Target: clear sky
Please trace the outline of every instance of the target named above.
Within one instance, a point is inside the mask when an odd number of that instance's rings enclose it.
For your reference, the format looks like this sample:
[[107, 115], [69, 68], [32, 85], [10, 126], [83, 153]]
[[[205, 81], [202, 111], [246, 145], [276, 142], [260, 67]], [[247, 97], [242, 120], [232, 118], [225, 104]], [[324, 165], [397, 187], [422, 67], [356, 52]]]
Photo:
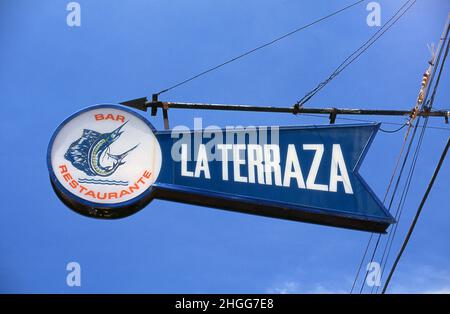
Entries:
[[[101, 103], [113, 103], [149, 95], [198, 72], [340, 8], [353, 1], [236, 0], [200, 1], [81, 1], [81, 27], [67, 27], [67, 1], [0, 1], [0, 137], [2, 144], [0, 163], [3, 179], [1, 183], [0, 256], [0, 291], [38, 293], [148, 292], [183, 293], [348, 292], [370, 233], [274, 219], [156, 200], [135, 215], [121, 220], [107, 221], [83, 217], [66, 208], [51, 191], [46, 164], [46, 149], [54, 129], [69, 115], [85, 107]], [[344, 58], [377, 30], [367, 25], [365, 3], [166, 94], [160, 99], [170, 101], [202, 102], [289, 106], [327, 76]], [[426, 45], [438, 41], [450, 7], [449, 0], [418, 0], [416, 5], [366, 53], [308, 103], [310, 107], [345, 107], [409, 109], [414, 105], [422, 75], [430, 55]], [[446, 160], [392, 282], [391, 291], [405, 292], [450, 291], [450, 208], [448, 200], [450, 163]], [[428, 183], [450, 131], [428, 129], [393, 250], [397, 250]], [[203, 117], [203, 125], [294, 125], [327, 123], [327, 119], [281, 114], [174, 111], [170, 112], [170, 124], [193, 126], [193, 117]], [[382, 199], [404, 135], [403, 131], [394, 134], [378, 133], [360, 171], [377, 195]], [[450, 104], [450, 77], [447, 63], [435, 103], [436, 108], [448, 108]], [[67, 287], [66, 282], [66, 265], [73, 261], [81, 264], [81, 287]], [[383, 24], [404, 1], [380, 1]], [[147, 116], [157, 128], [163, 128], [162, 117]], [[446, 128], [443, 119], [433, 119], [429, 124]], [[379, 118], [383, 121], [405, 122], [403, 118]], [[382, 125], [388, 130], [397, 126]]]

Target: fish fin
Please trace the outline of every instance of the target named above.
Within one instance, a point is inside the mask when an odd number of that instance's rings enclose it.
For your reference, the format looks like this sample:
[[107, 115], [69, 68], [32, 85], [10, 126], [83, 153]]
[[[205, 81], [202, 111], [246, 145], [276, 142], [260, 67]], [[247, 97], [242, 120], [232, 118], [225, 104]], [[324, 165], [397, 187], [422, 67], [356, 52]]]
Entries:
[[95, 140], [99, 138], [102, 134], [96, 131], [88, 129], [84, 129], [83, 132], [82, 138], [86, 138], [93, 139]]
[[98, 132], [88, 129], [84, 129], [82, 136], [72, 143], [66, 152], [64, 156], [66, 160], [70, 161], [75, 168], [84, 172], [90, 176], [94, 176], [95, 174], [90, 168], [88, 162], [88, 153], [90, 148], [98, 139], [102, 134]]

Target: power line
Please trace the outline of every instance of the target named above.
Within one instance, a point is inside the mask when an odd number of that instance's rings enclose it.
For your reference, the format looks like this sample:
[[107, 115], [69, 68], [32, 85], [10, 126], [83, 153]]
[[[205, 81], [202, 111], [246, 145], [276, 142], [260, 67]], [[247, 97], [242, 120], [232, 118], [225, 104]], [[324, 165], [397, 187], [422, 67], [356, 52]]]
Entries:
[[[406, 164], [415, 136], [417, 130], [420, 122], [420, 116], [416, 124], [405, 154], [404, 159], [399, 172], [396, 183], [393, 190], [389, 204], [388, 209], [390, 211], [402, 176], [403, 174], [404, 168]], [[384, 203], [386, 199], [395, 175], [399, 162], [401, 156], [405, 147], [410, 130], [412, 125], [410, 123], [403, 141], [402, 147], [393, 174], [389, 183], [383, 203]], [[381, 234], [379, 234], [377, 240], [371, 259], [371, 262], [373, 262], [381, 239]], [[366, 272], [361, 288], [360, 293], [362, 293], [364, 286], [364, 282], [367, 278], [368, 272]]]
[[[400, 160], [404, 150], [411, 127], [411, 123], [408, 123], [408, 129], [404, 138], [403, 143], [401, 147], [400, 152], [397, 158], [397, 160], [386, 190], [383, 200], [383, 204], [384, 204], [389, 193], [392, 184], [399, 165]], [[353, 284], [351, 289], [350, 294], [352, 293], [355, 286], [364, 261], [371, 243], [374, 233], [371, 233], [371, 235], [367, 244], [362, 258], [361, 259]], [[376, 249], [378, 245], [380, 239], [380, 235], [379, 235], [376, 246], [374, 249], [374, 254]], [[362, 285], [360, 292], [361, 294], [363, 287], [363, 286]], [[367, 276], [367, 271], [365, 277], [366, 278]], [[363, 283], [363, 285], [365, 280], [364, 278]], [[418, 125], [417, 123], [416, 127], [416, 129]], [[395, 192], [395, 190], [393, 194], [394, 196]], [[373, 261], [373, 257], [372, 255], [372, 259]]]
[[[297, 101], [296, 106], [301, 107], [308, 101], [324, 87], [332, 80], [351, 64], [362, 54], [369, 48], [395, 24], [417, 1], [410, 2], [412, 0], [409, 0], [404, 3], [386, 23], [365, 42], [357, 49], [344, 60], [332, 73], [327, 79], [320, 83], [313, 89], [307, 93], [306, 93], [304, 97]], [[411, 4], [397, 17], [397, 16], [409, 2]]]
[[158, 95], [169, 91], [175, 88], [185, 84], [197, 78], [215, 70], [244, 57], [250, 54], [273, 44], [279, 41], [296, 33], [312, 26], [318, 23], [336, 15], [344, 11], [365, 1], [366, 0], [359, 0], [345, 7], [331, 13], [314, 21], [309, 23], [294, 30], [259, 46], [241, 54], [235, 57], [208, 69], [184, 80], [171, 86], [156, 93]]
[[[340, 117], [335, 119], [339, 119], [352, 121], [363, 122], [377, 123], [386, 124], [399, 125], [400, 127], [396, 129], [392, 130], [382, 129], [383, 128], [378, 129], [382, 132], [387, 133], [394, 133], [398, 132], [408, 125], [408, 123], [401, 123], [387, 122], [371, 120], [361, 119], [356, 119]], [[322, 118], [326, 118], [327, 117], [317, 115], [305, 114], [306, 116], [310, 116]], [[444, 128], [442, 129], [449, 130], [450, 132], [450, 128]]]
[[[342, 117], [337, 117], [336, 119], [352, 121], [359, 122], [380, 123], [382, 124], [393, 125], [401, 126], [401, 129], [408, 125], [408, 123], [400, 123], [384, 121], [374, 120], [365, 119], [361, 119]], [[427, 126], [426, 127], [426, 128], [446, 131], [450, 131], [450, 128], [445, 127]], [[327, 117], [319, 115], [311, 114], [302, 114], [302, 116], [308, 116], [320, 118], [324, 118], [328, 119]], [[380, 131], [388, 133], [393, 133], [399, 131], [399, 130], [395, 130], [394, 132], [388, 130], [384, 130], [380, 129]], [[422, 124], [417, 127], [421, 128], [425, 127]]]
[[447, 45], [443, 58], [441, 67], [439, 71], [437, 79], [431, 96], [430, 101], [429, 109], [431, 109], [433, 105], [437, 89], [438, 84], [439, 85], [441, 77], [445, 62], [447, 58], [449, 50], [450, 42], [448, 39], [448, 35], [450, 28], [450, 24], [448, 24], [446, 37], [445, 35], [444, 40], [444, 42], [447, 41]]
[[[381, 271], [380, 279], [382, 278], [384, 271], [384, 267], [386, 266], [390, 253], [400, 222], [406, 200], [408, 194], [419, 155], [420, 150], [423, 140], [428, 120], [429, 119], [425, 118], [424, 127], [421, 132], [418, 143], [415, 150], [412, 163], [409, 170], [404, 188], [402, 192], [398, 206], [396, 211], [395, 218], [397, 222], [393, 229], [394, 229], [389, 235], [382, 256], [380, 263], [382, 265], [384, 265]], [[373, 286], [371, 292], [373, 293], [375, 286]], [[378, 286], [376, 291], [378, 293]]]
[[[436, 72], [435, 69], [439, 66], [443, 44], [447, 38], [449, 28], [448, 19], [444, 28], [443, 36], [441, 36], [438, 58], [433, 54], [428, 70], [424, 75], [424, 77], [426, 84], [422, 83], [422, 84], [415, 110], [419, 111], [418, 105], [422, 103], [421, 111], [426, 110], [431, 112], [434, 100], [434, 96], [432, 96], [430, 100], [426, 101], [428, 97], [429, 91]], [[428, 121], [428, 117], [425, 117], [425, 122], [421, 132], [420, 138], [415, 150], [412, 163], [403, 190], [397, 210], [395, 215], [396, 219], [400, 219], [401, 215], [412, 179], [418, 157], [419, 152], [423, 139], [424, 133], [426, 129]], [[414, 140], [415, 135], [420, 122], [420, 117], [419, 117], [411, 139], [409, 143], [407, 152], [404, 158], [403, 162], [388, 208], [390, 211], [403, 171], [404, 167], [408, 158], [411, 146]], [[445, 61], [446, 56], [445, 56], [439, 72], [438, 80], [434, 87], [433, 95], [435, 95], [436, 91]], [[377, 250], [381, 235], [379, 235], [372, 256], [371, 262], [372, 262]], [[382, 262], [386, 251], [386, 247], [391, 248], [392, 242], [389, 245], [389, 239], [392, 233], [390, 234], [383, 253]], [[364, 260], [367, 253], [367, 249], [371, 242], [373, 235], [372, 235], [369, 240], [367, 247], [362, 260]], [[392, 240], [393, 242], [399, 221], [398, 220], [393, 232]], [[355, 283], [362, 264], [361, 262], [354, 284]], [[411, 124], [404, 139], [408, 136]], [[364, 285], [364, 280], [360, 292], [362, 292]], [[368, 273], [366, 272], [366, 278]]]
[[389, 273], [388, 277], [382, 291], [383, 295], [385, 293], [398, 264], [399, 261], [408, 243], [413, 231], [422, 211], [423, 207], [434, 184], [436, 178], [439, 172], [447, 153], [450, 146], [450, 136], [447, 143], [441, 156], [438, 164], [434, 172], [431, 180], [428, 186], [420, 204], [410, 227], [400, 250]]
[[[363, 119], [357, 119], [341, 117], [337, 117], [336, 119], [346, 120], [350, 121], [361, 122], [378, 123], [385, 124], [397, 125], [401, 127], [398, 128], [393, 130], [389, 130], [380, 128], [379, 130], [382, 132], [387, 133], [394, 133], [398, 132], [408, 125], [408, 123], [399, 123], [391, 122], [379, 121]], [[317, 115], [309, 114], [305, 114], [303, 115], [308, 116], [321, 118], [325, 118], [327, 117]], [[444, 128], [442, 129], [450, 131], [450, 128]]]
[[[400, 169], [389, 203], [388, 207], [388, 211], [390, 211], [398, 188], [400, 183], [401, 178], [403, 174], [404, 169], [409, 156], [410, 152], [420, 121], [420, 116], [414, 128], [413, 133], [408, 144], [407, 150], [403, 159], [403, 162]], [[391, 186], [395, 174], [399, 163], [398, 164], [399, 159], [398, 159], [395, 167], [384, 198], [383, 203], [385, 202], [386, 198]], [[373, 261], [381, 239], [381, 234], [379, 234], [377, 240], [375, 247], [374, 247], [370, 262], [371, 264]], [[403, 154], [403, 151], [412, 125], [410, 124], [405, 135], [399, 157]], [[361, 286], [360, 293], [361, 294], [364, 287], [364, 283], [366, 279], [368, 274], [368, 270], [367, 270]], [[370, 238], [369, 240], [368, 247], [370, 244]]]
[[357, 269], [357, 270], [350, 292], [350, 294], [352, 294], [356, 284], [358, 278], [360, 273], [366, 256], [368, 252], [369, 247], [373, 237], [374, 233], [371, 233], [368, 243], [366, 246], [363, 256]]
[[[397, 179], [394, 189], [392, 193], [390, 203], [389, 201], [388, 211], [392, 210], [391, 209], [392, 203], [399, 185], [400, 179], [403, 173], [404, 168], [409, 154], [412, 143], [419, 125], [420, 117], [419, 117], [418, 121], [415, 127], [410, 141], [399, 173]], [[383, 200], [383, 204], [385, 203], [391, 187], [399, 165], [400, 159], [403, 153], [409, 134], [409, 133], [412, 126], [409, 122], [408, 129], [404, 138], [398, 158], [391, 177]], [[370, 263], [372, 263], [374, 259], [376, 253], [381, 239], [381, 234], [379, 234], [372, 254]], [[361, 286], [360, 293], [361, 294], [364, 287], [364, 283], [366, 279], [368, 274], [368, 270], [367, 270], [363, 281]], [[368, 242], [366, 250], [370, 246], [371, 240], [373, 236], [373, 232]], [[366, 252], [362, 258], [362, 262], [365, 258]], [[397, 216], [394, 218], [397, 219]]]
[[[397, 171], [401, 157], [403, 153], [411, 127], [411, 123], [408, 123], [408, 129], [404, 138], [397, 160], [387, 187], [386, 190], [383, 200], [383, 204], [384, 204], [388, 195]], [[371, 233], [371, 235], [367, 243], [364, 253], [362, 257], [354, 279], [352, 287], [350, 291], [350, 295], [353, 291], [357, 281], [363, 264], [374, 235], [374, 233]], [[375, 251], [380, 239], [380, 235], [379, 235], [376, 246], [374, 250]], [[367, 276], [367, 271], [364, 279], [362, 284], [364, 284], [365, 279]], [[363, 286], [361, 286], [360, 294], [362, 292]], [[373, 257], [372, 255], [372, 259], [373, 261]], [[394, 193], [392, 194], [395, 194], [395, 190]]]
[[394, 133], [398, 132], [408, 125], [408, 123], [404, 123], [403, 125], [398, 128], [394, 130], [388, 130], [380, 128], [380, 132], [381, 131], [385, 133]]
[[[381, 264], [384, 262], [381, 275], [382, 276], [390, 254], [398, 226], [405, 203], [412, 179], [413, 172], [414, 172], [420, 148], [421, 147], [426, 127], [429, 119], [425, 118], [424, 127], [422, 130], [413, 159], [404, 190], [401, 196], [396, 215], [397, 223], [388, 238], [382, 255]], [[437, 90], [448, 53], [449, 48], [448, 37], [450, 27], [448, 20], [444, 29], [438, 50], [438, 55], [436, 59], [433, 63], [435, 63], [435, 67], [440, 67], [438, 75], [432, 91], [430, 99], [423, 105], [428, 107], [428, 110], [433, 110], [433, 106]], [[436, 71], [433, 71], [430, 79], [430, 84], [432, 83]], [[441, 64], [441, 57], [444, 50], [440, 48], [447, 46]], [[384, 259], [386, 255], [386, 259]], [[386, 254], [387, 249], [387, 256]]]
[[[382, 276], [390, 254], [398, 226], [400, 219], [405, 204], [406, 198], [406, 194], [403, 198], [403, 193], [399, 205], [399, 218], [397, 224], [394, 229], [392, 237], [389, 237], [384, 250], [381, 261], [381, 264], [383, 264], [383, 260], [385, 256], [386, 250], [387, 248], [387, 253], [384, 265], [382, 268], [381, 278]], [[430, 99], [429, 104], [430, 109], [432, 108], [434, 101], [438, 85], [439, 85], [440, 79], [448, 52], [449, 44], [447, 44], [446, 52], [445, 52], [441, 67], [440, 67], [438, 76]], [[421, 137], [420, 137], [417, 149], [420, 149], [422, 142], [425, 129], [423, 129], [421, 133]], [[412, 166], [412, 173], [414, 170], [418, 156], [414, 155], [414, 163]], [[408, 182], [406, 193], [407, 194], [410, 186], [411, 178]], [[442, 51], [441, 49], [438, 59], [437, 64], [439, 64], [440, 56]], [[428, 120], [426, 117], [424, 125], [427, 126]], [[377, 287], [377, 293], [379, 288]]]
[[[442, 39], [443, 46], [447, 45], [445, 51], [436, 81], [430, 99], [428, 103], [428, 107], [431, 111], [434, 102], [436, 93], [440, 82], [440, 80], [448, 54], [450, 43], [447, 39], [448, 39], [448, 34], [450, 30], [450, 25], [447, 20], [446, 28], [444, 35]], [[416, 153], [413, 159], [411, 175], [407, 184], [406, 194], [408, 193], [413, 174], [418, 156], [418, 152], [420, 149], [423, 139], [425, 128], [422, 130], [418, 145], [416, 149]], [[400, 257], [404, 249], [403, 246], [391, 270], [391, 272], [382, 293], [385, 292], [391, 276], [394, 271]], [[397, 229], [397, 224], [390, 244], [387, 241], [386, 247], [389, 244], [388, 255], [387, 255], [385, 264], [386, 264], [392, 245], [393, 240], [394, 242], [395, 232]], [[403, 199], [401, 198], [399, 206], [400, 210], [399, 216], [401, 215], [405, 203], [406, 195]], [[416, 217], [412, 224], [410, 228], [411, 233], [420, 214], [421, 208], [416, 212]], [[435, 65], [439, 65], [441, 56], [443, 50], [441, 48]], [[410, 234], [409, 232], [405, 239], [404, 246], [406, 247], [407, 242], [409, 241]], [[425, 127], [428, 122], [428, 118], [425, 118]], [[432, 79], [434, 78], [434, 71], [432, 77]], [[448, 143], [446, 149], [448, 151]], [[424, 203], [426, 199], [426, 196], [423, 202]], [[431, 190], [431, 187], [428, 188]], [[427, 193], [429, 192], [427, 189]], [[421, 206], [423, 206], [422, 202]], [[384, 252], [383, 255], [384, 258]]]

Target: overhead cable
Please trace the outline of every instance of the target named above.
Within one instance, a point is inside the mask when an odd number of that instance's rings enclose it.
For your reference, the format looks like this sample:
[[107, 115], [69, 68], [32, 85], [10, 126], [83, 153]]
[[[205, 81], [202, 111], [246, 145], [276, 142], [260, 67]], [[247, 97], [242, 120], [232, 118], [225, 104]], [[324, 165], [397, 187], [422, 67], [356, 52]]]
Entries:
[[307, 102], [315, 95], [332, 80], [357, 59], [394, 25], [396, 24], [398, 20], [402, 18], [405, 13], [416, 3], [416, 0], [408, 0], [397, 10], [383, 26], [379, 29], [366, 41], [345, 59], [332, 73], [329, 77], [320, 83], [312, 90], [305, 94], [305, 96], [296, 102], [295, 106], [300, 107], [300, 108]]
[[355, 2], [340, 9], [320, 18], [313, 21], [294, 30], [276, 38], [268, 42], [256, 47], [241, 54], [228, 60], [190, 77], [173, 85], [158, 92], [156, 95], [160, 95], [161, 94], [169, 91], [187, 83], [195, 79], [215, 70], [235, 61], [255, 52], [259, 50], [269, 46], [296, 33], [306, 29], [316, 24], [332, 17], [367, 0], [359, 0]]

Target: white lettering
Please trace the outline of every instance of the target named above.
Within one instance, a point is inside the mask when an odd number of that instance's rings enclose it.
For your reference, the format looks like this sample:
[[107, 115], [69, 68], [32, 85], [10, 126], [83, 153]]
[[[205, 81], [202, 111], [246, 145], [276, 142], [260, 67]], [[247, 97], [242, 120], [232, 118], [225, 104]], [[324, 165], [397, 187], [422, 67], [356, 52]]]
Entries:
[[[347, 194], [354, 194], [348, 171], [340, 144], [332, 144], [331, 161], [328, 180], [328, 184], [318, 183], [317, 180], [325, 149], [323, 144], [303, 144], [303, 151], [315, 151], [306, 180], [302, 170], [305, 165], [297, 151], [298, 146], [290, 143], [287, 147], [283, 172], [281, 166], [280, 146], [273, 144], [219, 144], [215, 146], [217, 150], [216, 154], [220, 155], [220, 160], [215, 159], [211, 160], [208, 156], [208, 145], [200, 144], [197, 149], [196, 163], [194, 171], [188, 169], [188, 163], [190, 153], [188, 144], [176, 143], [181, 146], [181, 176], [200, 178], [202, 176], [207, 179], [211, 179], [210, 162], [221, 162], [222, 174], [222, 180], [228, 181], [230, 176], [228, 162], [232, 162], [233, 166], [231, 170], [234, 182], [252, 183], [290, 187], [292, 183], [300, 189], [304, 189], [321, 191], [338, 192], [338, 183], [342, 183], [343, 191]], [[321, 181], [325, 180], [323, 177], [325, 173], [321, 171]], [[295, 182], [291, 183], [294, 178]], [[244, 175], [247, 171], [248, 175]]]
[[261, 146], [259, 145], [249, 144], [247, 149], [248, 151], [248, 181], [251, 183], [255, 183], [255, 166], [257, 170], [258, 182], [260, 184], [265, 184], [264, 177], [263, 155], [263, 151]]
[[[284, 177], [283, 186], [290, 187], [291, 179], [294, 177], [297, 181], [298, 188], [305, 188], [305, 185], [301, 169], [296, 150], [295, 145], [289, 143], [286, 161]], [[295, 169], [292, 171], [292, 167]]]
[[184, 176], [193, 177], [194, 175], [192, 171], [188, 171], [187, 169], [188, 151], [187, 147], [188, 148], [187, 144], [181, 144], [181, 175]]
[[269, 144], [264, 146], [265, 171], [266, 184], [271, 185], [272, 183], [272, 171], [275, 179], [275, 185], [280, 186], [282, 185], [281, 179], [280, 156], [279, 146], [277, 145]]
[[[342, 152], [340, 144], [333, 144], [332, 155], [331, 167], [330, 178], [330, 183], [329, 192], [337, 192], [337, 183], [342, 181], [345, 193], [349, 194], [353, 194], [353, 190], [350, 181], [345, 163]], [[342, 175], [337, 175], [339, 171]]]
[[198, 178], [199, 177], [200, 177], [201, 172], [204, 172], [204, 175], [206, 179], [210, 179], [210, 173], [209, 168], [208, 159], [205, 146], [204, 144], [200, 144], [198, 153], [197, 158], [194, 176]]
[[245, 164], [245, 159], [241, 159], [240, 152], [246, 149], [246, 145], [242, 144], [235, 144], [237, 145], [233, 145], [233, 159], [234, 177], [234, 181], [237, 182], [241, 182], [245, 183], [247, 182], [247, 178], [243, 176], [240, 175], [240, 166]]
[[218, 150], [221, 150], [222, 154], [221, 153], [222, 163], [222, 179], [226, 181], [228, 181], [228, 151], [233, 149], [231, 144], [220, 144], [216, 146]]
[[323, 144], [304, 144], [303, 147], [304, 150], [315, 150], [316, 152], [307, 178], [306, 185], [307, 189], [317, 190], [324, 191], [328, 191], [328, 186], [323, 184], [316, 184], [315, 182], [318, 172], [319, 168], [322, 158], [324, 150], [324, 148]]

